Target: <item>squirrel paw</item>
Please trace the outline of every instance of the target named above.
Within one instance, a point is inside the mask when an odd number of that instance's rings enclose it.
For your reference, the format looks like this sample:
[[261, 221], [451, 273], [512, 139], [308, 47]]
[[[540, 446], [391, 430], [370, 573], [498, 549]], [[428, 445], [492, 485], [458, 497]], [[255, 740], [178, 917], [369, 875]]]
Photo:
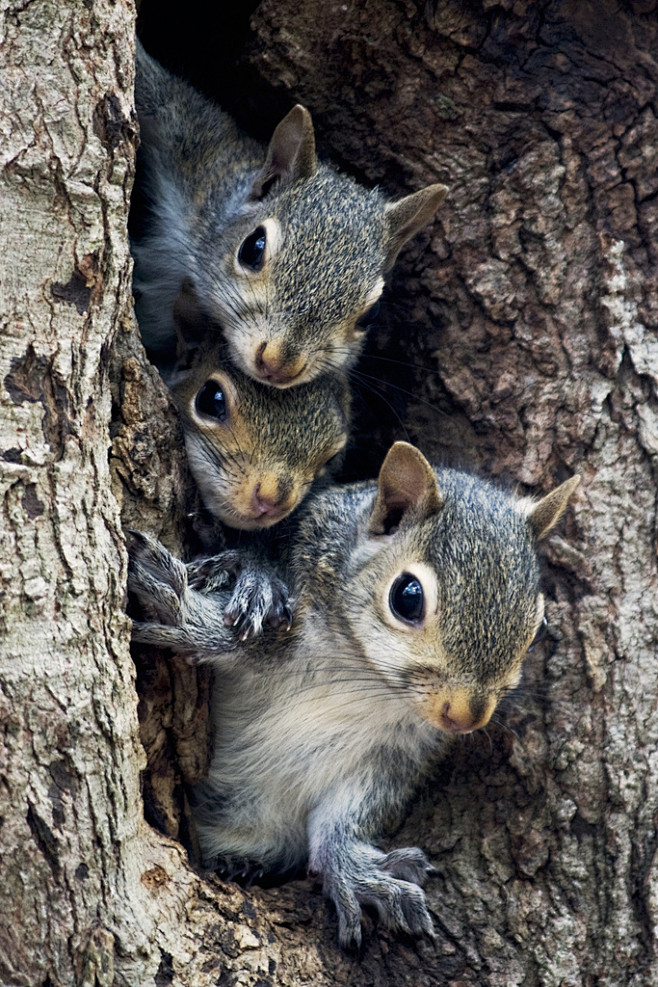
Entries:
[[416, 847], [406, 847], [391, 851], [377, 862], [377, 867], [390, 873], [395, 877], [424, 887], [429, 877], [437, 874], [436, 868], [431, 865], [424, 852]]
[[221, 604], [215, 596], [196, 593], [188, 587], [187, 567], [154, 539], [142, 533], [132, 531], [130, 555], [128, 589], [139, 604], [146, 620], [133, 620], [133, 640], [145, 644], [169, 648], [177, 652], [190, 664], [194, 665], [216, 660], [220, 656], [234, 649], [232, 636], [223, 625]]
[[293, 620], [287, 587], [267, 564], [260, 560], [254, 561], [244, 554], [234, 551], [227, 551], [216, 556], [190, 563], [187, 568], [191, 586], [204, 594], [226, 586], [233, 579], [235, 583], [224, 612], [224, 625], [232, 628], [242, 641], [258, 636], [265, 626], [276, 628], [286, 625], [289, 630]]
[[348, 949], [361, 947], [361, 905], [374, 906], [380, 919], [389, 929], [415, 935], [426, 935], [434, 940], [435, 933], [424, 892], [418, 884], [424, 884], [433, 870], [422, 851], [416, 848], [405, 848], [385, 855], [369, 847], [370, 853], [366, 853], [360, 848], [345, 867], [325, 873], [324, 891], [333, 901], [337, 910], [339, 925], [339, 941], [342, 948]]
[[136, 598], [149, 619], [160, 624], [176, 626], [182, 623], [183, 616], [181, 604], [187, 585], [186, 567], [156, 540], [141, 532], [131, 530], [132, 541], [129, 558], [128, 589]]

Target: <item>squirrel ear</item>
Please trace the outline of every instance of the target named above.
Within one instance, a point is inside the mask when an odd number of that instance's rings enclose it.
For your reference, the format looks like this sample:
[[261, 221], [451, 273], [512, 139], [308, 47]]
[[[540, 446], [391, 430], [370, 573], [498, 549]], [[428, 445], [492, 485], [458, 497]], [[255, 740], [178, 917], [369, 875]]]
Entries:
[[571, 496], [579, 484], [581, 479], [579, 475], [575, 475], [537, 502], [528, 501], [527, 515], [530, 526], [536, 538], [539, 539], [549, 532], [559, 519], [566, 507]]
[[312, 177], [317, 167], [314, 132], [311, 114], [298, 103], [277, 126], [270, 141], [264, 166], [253, 183], [251, 197], [258, 200], [265, 196], [274, 182], [278, 181], [282, 184], [289, 184], [301, 178]]
[[199, 344], [208, 334], [208, 327], [210, 320], [204, 313], [200, 304], [192, 281], [189, 277], [185, 277], [173, 305], [173, 320], [177, 338], [177, 357], [181, 358], [191, 350], [197, 348]]
[[433, 184], [396, 202], [388, 204], [386, 208], [386, 215], [388, 231], [388, 241], [386, 245], [386, 269], [392, 267], [402, 246], [430, 221], [448, 193], [448, 188], [440, 184]]
[[421, 452], [413, 446], [405, 442], [395, 442], [388, 452], [380, 471], [378, 481], [378, 489], [368, 527], [369, 534], [387, 534], [400, 525], [409, 512], [413, 512], [415, 518], [423, 518], [439, 511], [444, 503], [440, 493], [434, 471]]

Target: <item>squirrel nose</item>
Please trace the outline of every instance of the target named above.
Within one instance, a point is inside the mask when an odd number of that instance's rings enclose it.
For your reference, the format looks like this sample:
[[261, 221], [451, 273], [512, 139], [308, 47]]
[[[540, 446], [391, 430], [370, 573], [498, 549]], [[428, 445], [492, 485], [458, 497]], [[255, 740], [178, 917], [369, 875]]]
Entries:
[[446, 731], [455, 732], [469, 732], [475, 728], [476, 720], [469, 710], [446, 701], [443, 705], [440, 715], [441, 725]]
[[494, 693], [487, 695], [475, 695], [468, 690], [454, 689], [443, 701], [438, 711], [438, 721], [436, 725], [447, 732], [462, 733], [470, 732], [486, 725], [495, 709], [497, 698]]
[[288, 512], [290, 508], [287, 502], [287, 496], [276, 481], [272, 483], [265, 483], [258, 481], [255, 486], [252, 495], [252, 507], [254, 512], [257, 516], [278, 517], [282, 517]]
[[256, 369], [260, 379], [270, 384], [283, 386], [290, 384], [300, 376], [306, 367], [306, 362], [301, 354], [291, 358], [281, 349], [277, 343], [271, 341], [260, 344], [255, 357]]

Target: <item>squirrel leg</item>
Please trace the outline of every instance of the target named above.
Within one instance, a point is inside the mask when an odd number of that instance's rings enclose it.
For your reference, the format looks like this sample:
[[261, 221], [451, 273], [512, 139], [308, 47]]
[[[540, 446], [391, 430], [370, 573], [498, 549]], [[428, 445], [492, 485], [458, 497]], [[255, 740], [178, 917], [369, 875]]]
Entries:
[[232, 629], [242, 641], [258, 636], [265, 625], [275, 628], [286, 625], [289, 630], [292, 622], [291, 603], [286, 585], [278, 576], [271, 564], [246, 548], [240, 551], [228, 550], [217, 555], [189, 563], [187, 567], [189, 585], [203, 594], [212, 593], [234, 580], [224, 612], [224, 624]]
[[417, 848], [405, 848], [386, 854], [358, 838], [355, 826], [347, 820], [332, 820], [326, 816], [327, 804], [314, 810], [309, 819], [309, 871], [323, 875], [323, 893], [333, 901], [338, 915], [340, 944], [343, 948], [360, 947], [362, 938], [361, 927], [362, 904], [374, 907], [381, 921], [390, 929], [416, 935], [425, 934], [433, 939], [435, 934], [422, 886], [433, 871], [423, 852]]
[[130, 552], [128, 589], [148, 620], [133, 620], [133, 641], [170, 648], [183, 655], [190, 664], [196, 664], [220, 661], [238, 647], [235, 636], [225, 628], [223, 618], [226, 594], [203, 595], [188, 587], [187, 567], [152, 537], [133, 531]]

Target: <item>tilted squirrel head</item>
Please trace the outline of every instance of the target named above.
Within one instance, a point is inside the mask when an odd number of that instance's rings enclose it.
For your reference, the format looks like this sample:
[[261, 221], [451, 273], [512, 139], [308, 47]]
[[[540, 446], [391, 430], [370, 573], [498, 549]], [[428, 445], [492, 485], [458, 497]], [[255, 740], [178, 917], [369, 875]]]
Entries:
[[298, 104], [276, 127], [261, 169], [246, 175], [231, 204], [229, 219], [218, 228], [215, 210], [204, 205], [194, 230], [196, 267], [191, 286], [197, 295], [201, 317], [219, 322], [229, 344], [231, 359], [245, 373], [262, 383], [283, 388], [307, 382], [325, 371], [350, 366], [358, 356], [367, 327], [368, 316], [382, 293], [385, 275], [393, 265], [401, 247], [432, 218], [448, 190], [437, 183], [390, 204], [378, 189], [369, 191], [317, 161], [313, 126], [309, 112]]
[[189, 465], [206, 508], [229, 527], [252, 530], [270, 527], [291, 513], [309, 491], [314, 481], [339, 467], [348, 437], [350, 401], [349, 390], [342, 374], [320, 378], [305, 385], [287, 390], [268, 388], [252, 380], [223, 360], [220, 347], [207, 345], [189, 351], [179, 362], [168, 383], [181, 416]]
[[523, 659], [544, 621], [544, 603], [540, 588], [535, 543], [555, 525], [580, 479], [575, 475], [538, 502], [512, 497], [474, 476], [447, 469], [434, 471], [422, 454], [409, 444], [398, 442], [390, 449], [382, 467], [365, 541], [359, 548], [355, 563], [358, 570], [345, 597], [350, 600], [347, 617], [367, 656], [388, 683], [398, 687], [424, 719], [445, 732], [464, 733], [486, 725], [502, 695], [518, 683]]

